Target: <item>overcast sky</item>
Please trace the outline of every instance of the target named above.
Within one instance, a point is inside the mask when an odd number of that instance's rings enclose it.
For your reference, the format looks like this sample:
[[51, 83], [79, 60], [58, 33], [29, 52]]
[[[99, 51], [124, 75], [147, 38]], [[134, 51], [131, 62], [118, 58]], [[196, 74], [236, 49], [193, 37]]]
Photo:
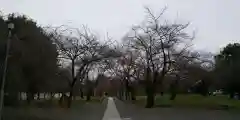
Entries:
[[191, 23], [188, 29], [189, 32], [194, 31], [196, 32], [196, 37], [194, 41], [195, 45], [194, 47], [197, 49], [213, 52], [217, 52], [223, 46], [230, 42], [240, 42], [240, 12], [240, 0], [0, 0], [0, 10], [5, 14], [15, 12], [22, 13], [32, 18], [42, 25], [60, 25], [65, 24], [77, 27], [83, 24], [86, 25], [100, 35], [105, 36], [107, 32], [109, 36], [119, 41], [127, 31], [129, 31], [133, 24], [137, 24], [144, 20], [145, 14], [144, 6], [148, 6], [156, 13], [166, 6], [168, 8], [164, 15], [164, 18], [170, 21], [189, 22]]

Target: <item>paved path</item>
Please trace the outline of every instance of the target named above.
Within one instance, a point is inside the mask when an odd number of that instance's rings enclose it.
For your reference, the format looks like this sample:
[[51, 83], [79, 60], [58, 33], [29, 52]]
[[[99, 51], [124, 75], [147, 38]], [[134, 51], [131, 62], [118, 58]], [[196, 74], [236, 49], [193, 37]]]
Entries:
[[134, 105], [125, 103], [121, 101], [116, 99], [115, 101], [116, 105], [121, 117], [127, 117], [132, 119], [133, 120], [240, 120], [240, 114], [236, 112], [232, 112], [216, 110], [207, 110], [187, 109], [167, 108], [152, 108], [150, 109], [138, 107]]
[[121, 118], [117, 109], [116, 110], [116, 106], [112, 97], [109, 97], [108, 99], [107, 108], [106, 109], [103, 117], [102, 120], [121, 120]]

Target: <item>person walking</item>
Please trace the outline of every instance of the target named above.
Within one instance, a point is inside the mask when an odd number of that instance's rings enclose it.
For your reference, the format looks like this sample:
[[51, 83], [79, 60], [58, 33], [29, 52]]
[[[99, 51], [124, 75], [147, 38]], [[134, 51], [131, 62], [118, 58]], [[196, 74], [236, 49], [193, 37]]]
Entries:
[[104, 92], [104, 94], [102, 98], [101, 99], [102, 102], [104, 99], [108, 98], [108, 93], [106, 92]]

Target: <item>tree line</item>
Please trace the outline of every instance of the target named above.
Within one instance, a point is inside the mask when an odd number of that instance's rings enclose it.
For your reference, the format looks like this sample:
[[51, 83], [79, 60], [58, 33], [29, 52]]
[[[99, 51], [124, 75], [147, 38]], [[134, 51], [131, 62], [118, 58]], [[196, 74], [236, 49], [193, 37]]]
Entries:
[[[69, 108], [74, 97], [80, 94], [81, 98], [85, 94], [88, 100], [90, 100], [95, 88], [101, 81], [99, 78], [111, 80], [111, 92], [116, 91], [112, 94], [122, 99], [136, 100], [136, 96], [139, 94], [138, 90], [142, 89], [147, 97], [146, 107], [150, 108], [154, 106], [154, 99], [157, 94], [171, 93], [171, 97], [168, 99], [174, 100], [178, 93], [188, 93], [190, 89], [193, 93], [199, 93], [207, 97], [211, 91], [221, 89], [232, 98], [235, 94], [240, 92], [239, 89], [240, 82], [237, 73], [240, 68], [238, 61], [240, 60], [240, 43], [229, 44], [217, 54], [206, 53], [198, 51], [194, 51], [192, 47], [194, 38], [194, 34], [190, 34], [185, 31], [190, 23], [172, 23], [164, 19], [163, 16], [165, 9], [158, 15], [154, 15], [150, 8], [145, 8], [147, 15], [143, 23], [132, 27], [132, 28], [120, 41], [116, 42], [109, 38], [106, 40], [100, 40], [98, 36], [94, 35], [89, 28], [83, 26], [80, 28], [73, 28], [63, 25], [58, 27], [40, 26], [33, 20], [23, 15], [10, 14], [6, 17], [0, 16], [0, 39], [1, 71], [3, 71], [4, 60], [6, 56], [6, 45], [8, 38], [8, 31], [6, 21], [12, 21], [15, 26], [11, 40], [10, 54], [7, 72], [6, 88], [5, 90], [8, 95], [7, 99], [18, 101], [20, 92], [27, 93], [27, 100], [29, 103], [34, 100], [34, 96], [40, 93], [50, 93], [52, 97], [57, 93], [64, 95], [68, 92], [67, 102]], [[90, 79], [90, 72], [97, 73], [99, 77]]]

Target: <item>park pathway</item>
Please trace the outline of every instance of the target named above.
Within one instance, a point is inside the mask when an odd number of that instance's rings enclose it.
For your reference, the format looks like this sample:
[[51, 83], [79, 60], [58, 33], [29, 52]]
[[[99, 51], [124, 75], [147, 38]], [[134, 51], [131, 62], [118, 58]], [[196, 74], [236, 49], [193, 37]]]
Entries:
[[117, 109], [116, 110], [116, 106], [112, 97], [109, 97], [108, 99], [107, 108], [106, 109], [102, 120], [121, 120], [120, 114], [119, 113]]
[[119, 113], [117, 109], [113, 98], [112, 97], [108, 97], [107, 109], [106, 107], [106, 109], [103, 117], [102, 120], [132, 120], [129, 118], [122, 118], [124, 119], [121, 118]]

